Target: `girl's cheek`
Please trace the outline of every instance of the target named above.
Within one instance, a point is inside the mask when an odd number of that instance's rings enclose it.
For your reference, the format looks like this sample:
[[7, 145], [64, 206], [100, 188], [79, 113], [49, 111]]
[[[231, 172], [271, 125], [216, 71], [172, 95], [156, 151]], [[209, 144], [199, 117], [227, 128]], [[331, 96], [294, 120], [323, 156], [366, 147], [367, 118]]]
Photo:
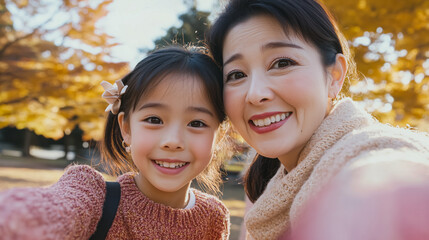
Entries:
[[212, 147], [214, 143], [214, 133], [213, 133], [205, 136], [196, 140], [195, 148], [198, 153], [198, 155], [202, 157], [203, 158], [210, 159], [212, 154]]

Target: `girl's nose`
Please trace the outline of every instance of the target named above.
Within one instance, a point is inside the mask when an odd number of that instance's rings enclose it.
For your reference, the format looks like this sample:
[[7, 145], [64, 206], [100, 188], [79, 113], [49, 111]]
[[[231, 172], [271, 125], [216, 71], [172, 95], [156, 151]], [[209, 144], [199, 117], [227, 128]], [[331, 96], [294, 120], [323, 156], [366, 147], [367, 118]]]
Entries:
[[178, 126], [171, 126], [167, 131], [163, 133], [164, 135], [161, 142], [160, 146], [165, 150], [173, 151], [182, 150], [184, 149], [183, 130]]

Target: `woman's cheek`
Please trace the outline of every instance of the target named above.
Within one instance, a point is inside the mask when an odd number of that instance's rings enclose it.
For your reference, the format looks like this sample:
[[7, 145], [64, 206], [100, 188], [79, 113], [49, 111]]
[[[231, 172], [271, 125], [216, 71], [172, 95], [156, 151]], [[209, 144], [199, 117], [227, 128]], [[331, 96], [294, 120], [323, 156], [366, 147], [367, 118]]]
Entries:
[[235, 121], [237, 118], [243, 111], [244, 110], [245, 94], [243, 90], [239, 88], [234, 88], [226, 87], [224, 93], [224, 99], [225, 109], [226, 113], [231, 121]]

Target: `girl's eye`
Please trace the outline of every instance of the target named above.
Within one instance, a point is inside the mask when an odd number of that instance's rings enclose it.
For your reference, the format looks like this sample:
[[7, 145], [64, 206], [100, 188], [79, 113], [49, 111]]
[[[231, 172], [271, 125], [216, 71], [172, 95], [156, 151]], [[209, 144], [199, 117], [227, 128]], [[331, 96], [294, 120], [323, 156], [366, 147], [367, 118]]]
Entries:
[[161, 124], [163, 123], [161, 119], [157, 117], [149, 117], [143, 120], [144, 121], [151, 124]]
[[198, 120], [197, 120], [190, 122], [188, 125], [188, 126], [196, 128], [200, 128], [208, 126], [203, 122]]
[[284, 68], [290, 66], [297, 65], [297, 61], [296, 63], [294, 60], [287, 58], [280, 58], [282, 59], [278, 59], [272, 64], [271, 68], [273, 69]]
[[235, 71], [228, 73], [226, 77], [225, 82], [233, 81], [236, 80], [246, 77], [246, 75], [242, 72], [238, 71]]

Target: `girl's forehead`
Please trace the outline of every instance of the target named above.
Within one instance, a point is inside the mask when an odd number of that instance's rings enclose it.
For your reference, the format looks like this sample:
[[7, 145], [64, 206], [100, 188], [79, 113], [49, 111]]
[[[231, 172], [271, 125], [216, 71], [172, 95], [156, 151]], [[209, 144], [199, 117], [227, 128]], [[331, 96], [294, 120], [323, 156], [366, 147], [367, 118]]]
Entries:
[[198, 98], [207, 98], [206, 90], [202, 79], [196, 75], [189, 74], [185, 73], [172, 73], [158, 79], [153, 85], [149, 87], [148, 91], [141, 96], [140, 102], [150, 100], [148, 99], [159, 100], [163, 99], [167, 96], [176, 96], [177, 98], [182, 100]]

